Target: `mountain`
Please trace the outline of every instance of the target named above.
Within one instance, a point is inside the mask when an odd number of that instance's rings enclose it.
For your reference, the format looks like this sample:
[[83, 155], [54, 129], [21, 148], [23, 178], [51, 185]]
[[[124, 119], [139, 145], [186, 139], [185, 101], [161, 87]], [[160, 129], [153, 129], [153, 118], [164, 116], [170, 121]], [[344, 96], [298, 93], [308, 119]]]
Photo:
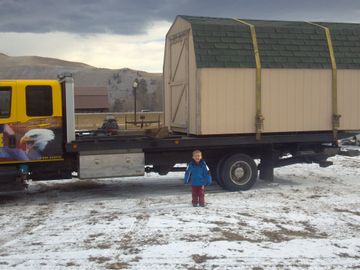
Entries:
[[97, 68], [83, 63], [67, 61], [58, 59], [34, 56], [21, 56], [15, 57], [0, 53], [0, 80], [9, 79], [56, 79], [58, 74], [65, 72], [69, 72], [73, 74], [75, 86], [97, 86], [106, 87], [108, 91], [109, 101], [111, 105], [111, 109], [115, 111], [132, 111], [132, 86], [133, 82], [137, 77], [140, 83], [138, 99], [140, 108], [152, 110], [162, 110], [162, 73], [148, 73], [143, 71], [139, 71], [126, 68], [118, 69]]

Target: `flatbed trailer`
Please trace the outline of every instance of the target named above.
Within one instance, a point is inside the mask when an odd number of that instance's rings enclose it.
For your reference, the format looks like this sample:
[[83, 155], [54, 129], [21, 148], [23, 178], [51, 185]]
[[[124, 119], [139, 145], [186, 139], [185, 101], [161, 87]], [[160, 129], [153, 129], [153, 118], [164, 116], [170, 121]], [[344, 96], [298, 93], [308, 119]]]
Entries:
[[2, 108], [6, 108], [6, 103], [9, 103], [8, 109], [2, 109], [0, 123], [2, 129], [0, 151], [0, 191], [25, 187], [28, 179], [33, 181], [44, 180], [67, 179], [72, 178], [75, 172], [80, 179], [106, 178], [128, 176], [140, 176], [147, 172], [154, 172], [164, 175], [172, 171], [182, 171], [186, 168], [176, 165], [188, 162], [194, 149], [198, 149], [202, 151], [213, 177], [219, 185], [230, 191], [246, 190], [252, 187], [258, 178], [258, 171], [260, 171], [260, 179], [273, 181], [274, 168], [297, 163], [316, 163], [323, 167], [332, 165], [327, 159], [339, 153], [338, 139], [353, 136], [354, 132], [339, 131], [335, 139], [333, 132], [322, 132], [263, 134], [259, 141], [254, 134], [201, 136], [178, 134], [174, 133], [159, 138], [145, 134], [131, 135], [124, 132], [117, 135], [91, 135], [96, 133], [87, 133], [75, 132], [74, 109], [74, 83], [71, 75], [63, 74], [58, 80], [48, 81], [29, 80], [25, 81], [0, 81], [0, 89]]
[[[260, 179], [272, 181], [274, 176], [274, 168], [299, 163], [316, 163], [325, 168], [333, 164], [326, 159], [337, 154], [340, 150], [331, 132], [321, 133], [293, 134], [279, 134], [263, 135], [261, 141], [257, 140], [253, 135], [211, 136], [189, 136], [173, 134], [164, 138], [155, 138], [148, 136], [95, 136], [81, 137], [66, 145], [67, 152], [76, 154], [81, 162], [82, 157], [91, 156], [100, 159], [107, 160], [117, 153], [126, 157], [126, 153], [136, 153], [144, 156], [144, 172], [154, 172], [164, 175], [171, 171], [184, 171], [184, 167], [174, 166], [180, 164], [188, 162], [191, 156], [191, 152], [196, 149], [201, 149], [210, 168], [213, 177], [218, 184], [229, 190], [246, 190], [252, 187], [258, 177], [258, 171], [260, 171]], [[348, 137], [349, 133], [339, 133], [339, 138]], [[89, 163], [90, 167], [96, 167], [96, 161]], [[259, 164], [255, 164], [255, 159], [260, 160]]]

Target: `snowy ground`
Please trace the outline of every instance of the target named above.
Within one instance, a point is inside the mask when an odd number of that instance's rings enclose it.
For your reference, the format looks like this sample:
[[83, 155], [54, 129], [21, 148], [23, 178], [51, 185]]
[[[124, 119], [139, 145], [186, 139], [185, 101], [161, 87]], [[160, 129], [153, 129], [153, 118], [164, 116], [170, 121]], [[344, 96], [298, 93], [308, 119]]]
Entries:
[[32, 185], [28, 194], [0, 195], [0, 269], [208, 269], [360, 269], [360, 158], [338, 157], [332, 159], [335, 165], [328, 168], [320, 168], [316, 165], [296, 165], [276, 170], [276, 180], [272, 183], [258, 181], [251, 191], [231, 193], [224, 191], [215, 185], [208, 188], [207, 193], [208, 206], [204, 208], [193, 208], [190, 204], [190, 188], [182, 185], [182, 174], [173, 174], [163, 177], [149, 175], [143, 178], [125, 178], [116, 180], [40, 182]]

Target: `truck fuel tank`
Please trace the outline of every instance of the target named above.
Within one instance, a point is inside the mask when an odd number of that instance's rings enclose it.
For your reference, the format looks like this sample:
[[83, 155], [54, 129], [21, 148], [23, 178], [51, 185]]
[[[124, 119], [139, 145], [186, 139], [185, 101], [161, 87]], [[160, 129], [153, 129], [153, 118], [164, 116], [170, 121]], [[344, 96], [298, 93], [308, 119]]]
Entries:
[[144, 175], [144, 169], [145, 161], [144, 154], [141, 149], [131, 149], [127, 150], [117, 150], [95, 151], [90, 151], [80, 152], [79, 161], [79, 179], [100, 178], [120, 177], [131, 176], [140, 176]]

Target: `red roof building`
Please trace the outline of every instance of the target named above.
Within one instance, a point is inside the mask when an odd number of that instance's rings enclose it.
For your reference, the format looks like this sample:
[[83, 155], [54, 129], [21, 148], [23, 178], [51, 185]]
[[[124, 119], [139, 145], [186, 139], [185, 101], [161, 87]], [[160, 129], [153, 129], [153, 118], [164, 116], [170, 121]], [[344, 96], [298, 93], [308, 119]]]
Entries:
[[75, 86], [75, 112], [105, 112], [109, 111], [108, 91], [106, 87], [81, 87]]

